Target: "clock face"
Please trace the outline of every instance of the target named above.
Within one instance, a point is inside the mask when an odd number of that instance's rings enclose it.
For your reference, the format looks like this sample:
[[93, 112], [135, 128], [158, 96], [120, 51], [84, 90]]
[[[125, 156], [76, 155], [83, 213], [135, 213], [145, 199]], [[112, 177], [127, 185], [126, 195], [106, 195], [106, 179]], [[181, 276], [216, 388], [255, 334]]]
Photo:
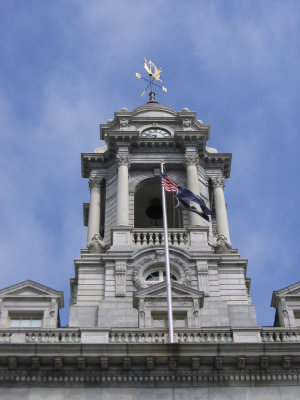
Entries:
[[141, 134], [142, 137], [155, 138], [160, 138], [171, 137], [171, 133], [166, 130], [161, 128], [157, 128], [153, 127], [154, 128], [149, 128], [143, 131]]

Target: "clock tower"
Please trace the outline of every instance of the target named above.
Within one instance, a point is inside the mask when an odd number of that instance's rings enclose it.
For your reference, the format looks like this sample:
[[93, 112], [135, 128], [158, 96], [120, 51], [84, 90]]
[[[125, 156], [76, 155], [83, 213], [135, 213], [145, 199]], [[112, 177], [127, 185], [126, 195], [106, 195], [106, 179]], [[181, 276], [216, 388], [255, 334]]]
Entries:
[[210, 134], [210, 126], [197, 119], [196, 114], [185, 107], [179, 112], [156, 102], [152, 93], [149, 102], [131, 111], [126, 108], [114, 113], [114, 119], [100, 126], [100, 137], [106, 144], [92, 152], [82, 154], [82, 176], [88, 180], [90, 191], [90, 204], [84, 204], [84, 221], [87, 227], [87, 247], [82, 250], [80, 259], [75, 260], [75, 276], [71, 281], [70, 327], [127, 328], [143, 329], [165, 327], [167, 318], [167, 305], [164, 262], [165, 258], [160, 173], [160, 161], [164, 160], [168, 176], [200, 197], [213, 212], [208, 222], [197, 214], [176, 207], [178, 201], [167, 192], [167, 203], [168, 235], [174, 322], [174, 328], [253, 327], [257, 326], [255, 310], [249, 295], [250, 280], [246, 278], [247, 260], [241, 258], [237, 250], [232, 247], [224, 193], [225, 181], [230, 176], [231, 154], [219, 152], [207, 146]]

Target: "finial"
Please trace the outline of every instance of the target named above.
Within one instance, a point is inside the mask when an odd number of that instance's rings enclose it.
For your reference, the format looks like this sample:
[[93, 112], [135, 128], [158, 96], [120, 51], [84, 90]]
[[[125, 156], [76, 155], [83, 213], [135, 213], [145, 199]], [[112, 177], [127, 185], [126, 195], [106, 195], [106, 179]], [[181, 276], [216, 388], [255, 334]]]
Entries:
[[153, 91], [153, 86], [156, 86], [160, 88], [165, 92], [167, 92], [167, 88], [158, 84], [154, 83], [154, 80], [158, 81], [163, 82], [160, 78], [161, 72], [162, 72], [162, 68], [157, 68], [153, 62], [150, 59], [148, 62], [146, 57], [144, 60], [144, 68], [148, 74], [150, 79], [145, 79], [147, 78], [142, 77], [140, 73], [136, 73], [136, 78], [146, 80], [148, 83], [147, 87], [145, 88], [141, 94], [141, 96], [144, 96], [149, 87], [150, 89], [149, 95], [149, 99], [148, 103], [158, 103], [155, 99], [155, 94]]
[[155, 92], [151, 91], [149, 93], [149, 99], [148, 103], [157, 103], [157, 101], [155, 99]]

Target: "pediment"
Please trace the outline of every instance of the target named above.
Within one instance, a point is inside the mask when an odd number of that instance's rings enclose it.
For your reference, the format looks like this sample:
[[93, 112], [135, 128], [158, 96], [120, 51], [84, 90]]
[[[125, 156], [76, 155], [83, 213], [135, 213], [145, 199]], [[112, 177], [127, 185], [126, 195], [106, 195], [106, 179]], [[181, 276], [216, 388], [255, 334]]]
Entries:
[[0, 290], [0, 298], [37, 298], [46, 297], [60, 299], [60, 302], [63, 303], [63, 297], [62, 292], [54, 290], [50, 288], [33, 281], [29, 280], [22, 282]]
[[[159, 283], [138, 291], [134, 293], [134, 305], [141, 299], [154, 299], [161, 298], [159, 299], [167, 298], [167, 288], [166, 282]], [[184, 285], [172, 282], [171, 287], [171, 292], [172, 298], [189, 299], [191, 300], [196, 299], [203, 301], [204, 296], [204, 292], [193, 289]]]
[[295, 284], [291, 285], [280, 290], [276, 291], [273, 292], [272, 300], [272, 304], [270, 304], [274, 307], [276, 307], [278, 301], [283, 298], [296, 297], [300, 297], [300, 282], [296, 282]]
[[300, 282], [298, 282], [294, 284], [284, 288], [278, 291], [274, 292], [275, 293], [279, 295], [300, 295]]

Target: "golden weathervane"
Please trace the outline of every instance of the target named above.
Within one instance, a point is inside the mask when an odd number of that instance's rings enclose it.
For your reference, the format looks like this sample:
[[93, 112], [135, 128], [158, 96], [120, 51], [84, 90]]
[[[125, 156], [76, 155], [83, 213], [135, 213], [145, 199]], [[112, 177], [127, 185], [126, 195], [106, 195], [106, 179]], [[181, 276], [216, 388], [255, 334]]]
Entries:
[[149, 79], [147, 79], [141, 76], [141, 74], [137, 72], [136, 74], [136, 78], [145, 80], [148, 82], [148, 86], [145, 88], [141, 94], [141, 96], [144, 96], [148, 88], [150, 88], [149, 97], [150, 97], [150, 101], [155, 101], [155, 94], [153, 91], [153, 86], [155, 86], [159, 87], [165, 92], [167, 92], [167, 88], [164, 86], [154, 83], [154, 81], [158, 81], [163, 82], [161, 78], [160, 77], [162, 70], [162, 68], [157, 68], [153, 62], [149, 59], [149, 61], [146, 57], [144, 60], [144, 68], [148, 74], [149, 75]]

